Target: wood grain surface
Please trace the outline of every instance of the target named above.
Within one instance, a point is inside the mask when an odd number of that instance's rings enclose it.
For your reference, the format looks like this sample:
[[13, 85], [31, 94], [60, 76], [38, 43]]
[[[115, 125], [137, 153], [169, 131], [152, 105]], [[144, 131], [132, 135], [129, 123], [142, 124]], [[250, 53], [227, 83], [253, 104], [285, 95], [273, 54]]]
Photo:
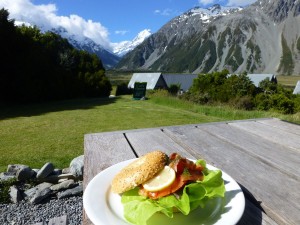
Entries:
[[[85, 157], [84, 176], [84, 189], [93, 177], [103, 170], [119, 162], [144, 155], [148, 152], [159, 149], [169, 154], [175, 152], [192, 159], [203, 158], [210, 164], [219, 168], [228, 174], [240, 184], [246, 199], [246, 206], [244, 214], [239, 223], [252, 225], [267, 224], [300, 224], [300, 175], [300, 126], [298, 125], [271, 118], [264, 119], [233, 121], [213, 123], [165, 127], [146, 129], [110, 132], [85, 135], [84, 146]], [[83, 212], [83, 225], [91, 224], [85, 212]]]

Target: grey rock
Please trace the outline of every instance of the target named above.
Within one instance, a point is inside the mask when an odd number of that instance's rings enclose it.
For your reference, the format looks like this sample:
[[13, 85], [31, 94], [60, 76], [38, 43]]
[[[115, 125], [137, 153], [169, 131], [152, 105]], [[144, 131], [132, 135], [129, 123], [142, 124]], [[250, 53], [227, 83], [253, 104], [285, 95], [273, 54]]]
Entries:
[[35, 173], [30, 167], [24, 167], [22, 168], [21, 168], [17, 171], [16, 176], [17, 180], [21, 181], [25, 181], [30, 179], [34, 177]]
[[16, 178], [15, 173], [11, 172], [4, 172], [0, 173], [0, 181], [5, 181], [11, 179]]
[[83, 203], [82, 196], [77, 196], [68, 198], [60, 199], [52, 199], [42, 204], [32, 204], [26, 201], [22, 201], [17, 204], [0, 204], [0, 225], [29, 225], [42, 224], [47, 225], [52, 218], [56, 217], [60, 217], [63, 215], [67, 215], [67, 225], [81, 225], [83, 217], [82, 215], [83, 207]]
[[73, 159], [70, 164], [70, 173], [71, 173], [77, 178], [82, 180], [83, 176], [84, 160], [84, 155], [80, 155], [82, 156], [79, 156]]
[[27, 167], [29, 168], [29, 166], [21, 164], [9, 164], [7, 168], [7, 172], [11, 172], [16, 174], [19, 170]]
[[57, 177], [60, 179], [76, 179], [76, 177], [71, 173], [65, 173], [67, 174], [62, 174]]
[[84, 185], [80, 184], [74, 188], [65, 190], [66, 191], [59, 192], [57, 195], [58, 199], [67, 198], [67, 197], [76, 196], [82, 195], [83, 191], [83, 186]]
[[69, 173], [68, 174], [52, 175], [45, 177], [47, 178], [41, 179], [39, 180], [42, 180], [44, 182], [49, 182], [54, 184], [59, 183], [60, 183], [69, 179], [71, 179], [76, 180], [76, 179], [73, 174]]
[[51, 176], [47, 176], [47, 177], [43, 179], [39, 179], [42, 180], [44, 182], [46, 182], [54, 184], [58, 183], [59, 177], [59, 175], [49, 175]]
[[62, 169], [62, 174], [65, 174], [70, 173], [70, 168], [69, 167], [67, 168]]
[[16, 203], [20, 202], [23, 198], [21, 194], [19, 189], [14, 185], [15, 186], [11, 186], [9, 190], [9, 193], [11, 202]]
[[52, 192], [50, 188], [48, 187], [46, 188], [41, 190], [37, 190], [37, 192], [31, 197], [29, 201], [33, 204], [36, 204], [40, 202], [45, 199], [52, 194]]
[[75, 184], [74, 180], [67, 180], [63, 182], [52, 186], [49, 188], [53, 191], [59, 191], [74, 187], [75, 185]]
[[42, 183], [34, 187], [29, 189], [24, 192], [24, 198], [26, 199], [30, 199], [32, 198], [37, 194], [35, 193], [40, 192], [44, 190], [45, 189], [50, 188], [53, 184], [45, 182], [43, 183]]
[[62, 169], [56, 169], [58, 168], [54, 169], [52, 173], [49, 175], [61, 175], [62, 173]]
[[35, 169], [37, 168], [33, 169], [32, 170], [36, 173], [38, 173], [40, 169]]
[[64, 182], [68, 180], [67, 178], [62, 178], [64, 179], [60, 179], [59, 178], [58, 183], [60, 183]]
[[39, 171], [36, 176], [38, 179], [42, 179], [46, 177], [52, 173], [54, 169], [54, 167], [52, 163], [50, 162], [49, 162], [45, 164]]

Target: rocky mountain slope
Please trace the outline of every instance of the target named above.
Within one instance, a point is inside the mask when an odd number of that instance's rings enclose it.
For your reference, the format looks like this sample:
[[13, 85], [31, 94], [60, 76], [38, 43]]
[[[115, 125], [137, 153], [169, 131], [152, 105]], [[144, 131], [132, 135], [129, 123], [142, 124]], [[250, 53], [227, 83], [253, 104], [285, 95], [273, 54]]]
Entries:
[[300, 55], [300, 0], [261, 0], [245, 8], [231, 8], [215, 5], [207, 9], [195, 8], [175, 18], [165, 25], [156, 33], [147, 38], [144, 42], [123, 58], [117, 66], [118, 69], [135, 70], [139, 69], [146, 70], [176, 72], [187, 72], [191, 73], [209, 72], [226, 69], [233, 73], [237, 73], [246, 71], [253, 73], [296, 74], [300, 74], [300, 67], [299, 63]]
[[84, 40], [80, 41], [77, 40], [70, 37], [66, 39], [77, 49], [86, 51], [90, 53], [95, 54], [100, 58], [103, 64], [106, 69], [109, 69], [115, 66], [119, 62], [121, 58], [117, 55], [107, 50], [100, 45], [96, 43], [92, 40], [88, 38], [84, 38]]

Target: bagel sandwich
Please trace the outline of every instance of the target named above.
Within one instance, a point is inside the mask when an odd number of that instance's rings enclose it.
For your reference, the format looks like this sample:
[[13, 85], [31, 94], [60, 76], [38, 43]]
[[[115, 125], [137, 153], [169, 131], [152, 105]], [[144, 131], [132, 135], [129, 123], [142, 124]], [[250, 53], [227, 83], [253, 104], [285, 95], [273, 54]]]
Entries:
[[222, 178], [222, 172], [219, 170], [211, 170], [207, 169], [205, 161], [201, 159], [196, 161], [185, 158], [174, 152], [168, 156], [161, 151], [157, 150], [148, 153], [135, 160], [121, 170], [112, 180], [111, 187], [112, 192], [121, 195], [121, 201], [124, 207], [124, 218], [132, 224], [146, 225], [148, 220], [157, 212], [163, 213], [172, 219], [174, 212], [180, 212], [187, 216], [193, 210], [200, 207], [205, 207], [206, 202], [213, 198], [224, 197], [225, 191], [224, 182]]

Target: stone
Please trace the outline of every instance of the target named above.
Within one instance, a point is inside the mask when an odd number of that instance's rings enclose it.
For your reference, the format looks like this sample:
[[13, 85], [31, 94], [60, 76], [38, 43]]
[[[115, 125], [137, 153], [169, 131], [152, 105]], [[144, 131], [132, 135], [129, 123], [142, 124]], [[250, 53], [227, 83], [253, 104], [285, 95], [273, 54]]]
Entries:
[[80, 155], [82, 156], [79, 156], [73, 159], [70, 164], [70, 173], [71, 173], [77, 178], [80, 180], [82, 180], [83, 176], [84, 160], [84, 155]]
[[0, 173], [0, 181], [6, 181], [10, 179], [16, 178], [15, 173], [13, 172], [4, 172]]
[[38, 172], [36, 176], [37, 179], [42, 179], [46, 177], [52, 173], [54, 169], [54, 167], [52, 163], [50, 162], [49, 162], [45, 164], [44, 165]]
[[64, 182], [68, 180], [67, 178], [62, 178], [64, 179], [60, 179], [59, 178], [58, 183], [60, 183]]
[[37, 190], [36, 192], [29, 200], [32, 204], [36, 204], [41, 202], [43, 200], [50, 196], [52, 193], [51, 189], [48, 187], [46, 188], [41, 190]]
[[66, 174], [70, 173], [70, 168], [69, 167], [67, 168], [62, 169], [62, 174]]
[[65, 173], [67, 174], [62, 174], [57, 177], [60, 179], [74, 179], [75, 181], [76, 177], [71, 173]]
[[29, 180], [34, 177], [35, 173], [30, 167], [24, 167], [22, 168], [21, 168], [17, 171], [16, 176], [17, 180], [20, 181], [25, 181]]
[[23, 200], [23, 198], [21, 194], [19, 189], [14, 185], [10, 187], [9, 192], [11, 202], [16, 203], [21, 202], [19, 201]]
[[34, 187], [29, 189], [24, 192], [24, 198], [27, 199], [31, 199], [37, 192], [41, 192], [43, 190], [49, 188], [50, 190], [50, 188], [53, 184], [45, 182], [42, 183]]
[[19, 170], [25, 168], [25, 167], [29, 167], [29, 166], [21, 164], [9, 164], [7, 168], [7, 172], [11, 172], [16, 174]]
[[74, 180], [67, 180], [63, 182], [52, 186], [49, 188], [53, 191], [59, 191], [71, 188], [75, 186], [75, 184]]
[[38, 173], [40, 169], [31, 169], [37, 174]]
[[62, 169], [59, 169], [55, 168], [50, 175], [61, 175], [62, 173]]
[[47, 176], [46, 178], [42, 179], [39, 180], [43, 180], [41, 181], [46, 182], [54, 184], [58, 183], [59, 177], [58, 176], [60, 175], [49, 175], [51, 176]]
[[39, 180], [42, 180], [44, 182], [56, 183], [60, 183], [66, 180], [71, 179], [76, 180], [76, 179], [73, 174], [69, 173], [68, 174], [52, 175], [45, 177], [47, 178], [41, 179]]
[[74, 196], [78, 196], [82, 194], [83, 192], [83, 187], [82, 183], [77, 186], [71, 189], [68, 189], [64, 191], [58, 193], [57, 195], [58, 199], [66, 198], [69, 197]]

